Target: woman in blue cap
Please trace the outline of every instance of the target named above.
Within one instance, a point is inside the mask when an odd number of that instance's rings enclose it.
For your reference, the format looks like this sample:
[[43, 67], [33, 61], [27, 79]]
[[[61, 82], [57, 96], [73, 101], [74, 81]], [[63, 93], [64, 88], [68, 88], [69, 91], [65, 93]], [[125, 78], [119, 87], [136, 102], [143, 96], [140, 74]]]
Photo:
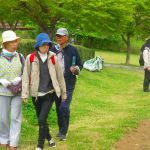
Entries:
[[64, 79], [62, 71], [60, 66], [54, 53], [50, 52], [49, 49], [51, 47], [52, 43], [47, 33], [40, 33], [37, 37], [35, 47], [34, 45], [35, 50], [36, 51], [31, 54], [29, 54], [26, 59], [24, 67], [22, 89], [23, 87], [22, 93], [22, 97], [25, 103], [27, 100], [30, 94], [32, 97], [32, 101], [35, 107], [38, 120], [39, 128], [39, 132], [38, 143], [36, 149], [37, 150], [43, 150], [44, 144], [45, 139], [47, 139], [50, 147], [56, 147], [55, 143], [51, 136], [49, 132], [49, 129], [47, 121], [48, 115], [51, 108], [56, 95], [62, 98], [64, 102], [66, 98], [66, 88]]

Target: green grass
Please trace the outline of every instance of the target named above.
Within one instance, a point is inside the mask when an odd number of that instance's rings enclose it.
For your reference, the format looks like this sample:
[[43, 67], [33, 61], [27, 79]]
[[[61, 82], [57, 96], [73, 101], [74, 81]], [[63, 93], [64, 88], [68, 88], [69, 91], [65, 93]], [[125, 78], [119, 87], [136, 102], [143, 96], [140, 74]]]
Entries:
[[[55, 108], [54, 106], [49, 117], [49, 122], [51, 129], [52, 135], [56, 141], [57, 145], [56, 150], [110, 150], [116, 142], [118, 140], [128, 131], [133, 128], [136, 128], [139, 122], [147, 118], [150, 118], [150, 108], [149, 93], [142, 93], [143, 71], [130, 71], [123, 69], [104, 68], [101, 72], [90, 72], [83, 70], [78, 80], [71, 106], [71, 112], [70, 125], [67, 142], [60, 142], [55, 136], [58, 130], [56, 118]], [[38, 128], [36, 121], [33, 114], [35, 113], [32, 107], [31, 103], [27, 104], [29, 105], [23, 107], [23, 122], [21, 134], [20, 146], [18, 150], [34, 150], [37, 142]], [[45, 146], [45, 150], [49, 149], [46, 141]]]
[[[104, 58], [104, 63], [120, 64], [125, 64], [126, 58], [126, 53], [116, 52], [105, 51], [101, 50], [102, 51], [96, 51], [95, 54], [97, 56], [102, 56], [100, 57]], [[139, 66], [139, 55], [137, 54], [131, 54], [130, 59], [130, 64], [132, 65]]]

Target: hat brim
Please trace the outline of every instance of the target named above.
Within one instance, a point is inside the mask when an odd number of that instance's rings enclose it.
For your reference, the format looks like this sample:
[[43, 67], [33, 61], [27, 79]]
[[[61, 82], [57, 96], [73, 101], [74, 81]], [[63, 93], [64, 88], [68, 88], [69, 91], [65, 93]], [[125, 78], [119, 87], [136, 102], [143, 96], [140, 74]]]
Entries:
[[56, 35], [67, 36], [68, 34], [61, 33], [57, 32]]
[[21, 40], [21, 38], [19, 37], [15, 37], [15, 38], [7, 40], [5, 40], [1, 43], [3, 44], [7, 42], [11, 42], [17, 40], [18, 44]]
[[52, 42], [48, 40], [44, 40], [39, 43], [36, 43], [34, 46], [34, 48], [37, 48], [41, 46], [45, 43], [48, 43], [50, 47], [51, 45], [52, 47]]

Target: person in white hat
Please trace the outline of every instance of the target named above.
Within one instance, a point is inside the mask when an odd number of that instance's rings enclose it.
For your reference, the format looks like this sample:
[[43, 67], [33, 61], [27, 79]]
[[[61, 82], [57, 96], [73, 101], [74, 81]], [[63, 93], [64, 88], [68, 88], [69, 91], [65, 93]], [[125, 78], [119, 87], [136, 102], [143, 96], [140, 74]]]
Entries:
[[53, 47], [52, 47], [51, 51], [55, 53], [56, 53], [59, 62], [62, 68], [64, 75], [66, 86], [67, 99], [63, 102], [61, 98], [59, 97], [57, 97], [55, 101], [57, 114], [58, 121], [59, 131], [57, 135], [60, 139], [62, 141], [66, 140], [69, 126], [70, 114], [70, 106], [72, 99], [73, 93], [75, 88], [76, 80], [76, 75], [80, 75], [79, 74], [83, 66], [82, 65], [81, 61], [80, 56], [76, 48], [68, 43], [69, 37], [68, 30], [65, 28], [59, 28], [56, 33], [56, 40], [58, 44]]
[[[19, 138], [21, 127], [21, 109], [22, 105], [21, 90], [22, 74], [24, 59], [23, 55], [18, 53], [16, 50], [18, 45], [20, 41], [20, 37], [16, 36], [16, 33], [10, 30], [9, 30], [2, 32], [2, 50], [0, 53], [0, 146], [5, 147], [9, 147], [10, 150], [16, 150], [19, 142]], [[14, 91], [15, 88], [15, 93]]]

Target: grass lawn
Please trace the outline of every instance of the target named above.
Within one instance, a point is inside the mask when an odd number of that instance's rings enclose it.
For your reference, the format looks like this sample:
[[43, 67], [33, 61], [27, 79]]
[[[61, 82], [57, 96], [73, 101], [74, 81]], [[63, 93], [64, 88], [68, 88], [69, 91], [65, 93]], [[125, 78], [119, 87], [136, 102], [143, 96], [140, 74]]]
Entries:
[[[125, 64], [126, 58], [126, 53], [116, 52], [105, 51], [101, 50], [102, 51], [96, 51], [95, 55], [98, 56], [100, 56], [104, 58], [104, 62], [106, 63], [119, 64]], [[132, 65], [139, 66], [139, 55], [135, 54], [131, 54], [130, 57], [130, 64]]]
[[[50, 115], [54, 117], [49, 117], [49, 123], [51, 127], [51, 133], [55, 140], [57, 145], [56, 150], [110, 150], [113, 146], [117, 140], [123, 136], [126, 132], [133, 128], [137, 127], [138, 123], [142, 120], [150, 117], [150, 107], [149, 93], [142, 93], [143, 71], [131, 71], [123, 69], [111, 68], [105, 68], [100, 72], [90, 72], [83, 70], [77, 82], [76, 88], [71, 106], [71, 116], [69, 132], [67, 141], [61, 142], [56, 138], [56, 134], [58, 130], [56, 118], [55, 108], [54, 106], [52, 110]], [[34, 109], [30, 105], [31, 103], [23, 107], [23, 122], [20, 143], [19, 150], [35, 150], [36, 145], [37, 141], [38, 128], [35, 117]], [[47, 145], [47, 141], [46, 140], [44, 150], [50, 149]]]

